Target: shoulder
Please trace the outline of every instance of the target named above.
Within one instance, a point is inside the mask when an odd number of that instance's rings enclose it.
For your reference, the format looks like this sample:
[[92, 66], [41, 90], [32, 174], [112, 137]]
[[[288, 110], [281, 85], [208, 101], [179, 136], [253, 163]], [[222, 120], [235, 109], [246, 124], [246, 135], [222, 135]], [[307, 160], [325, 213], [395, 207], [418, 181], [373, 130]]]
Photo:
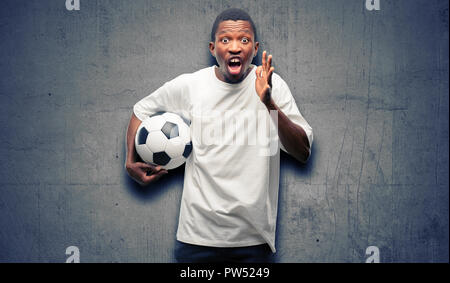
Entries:
[[290, 93], [290, 91], [289, 87], [285, 81], [279, 74], [275, 73], [273, 73], [272, 78], [272, 88], [274, 95], [285, 95]]
[[199, 70], [198, 70], [194, 72], [181, 74], [174, 79], [181, 80], [191, 79], [203, 76], [207, 71], [210, 68], [204, 68]]
[[272, 83], [273, 87], [282, 87], [287, 86], [287, 84], [283, 78], [277, 73], [274, 72], [272, 76]]
[[192, 83], [205, 78], [205, 77], [209, 75], [211, 67], [206, 67], [191, 73], [187, 73], [181, 74], [176, 77], [170, 81], [169, 82], [170, 84], [175, 85], [181, 85], [192, 84]]

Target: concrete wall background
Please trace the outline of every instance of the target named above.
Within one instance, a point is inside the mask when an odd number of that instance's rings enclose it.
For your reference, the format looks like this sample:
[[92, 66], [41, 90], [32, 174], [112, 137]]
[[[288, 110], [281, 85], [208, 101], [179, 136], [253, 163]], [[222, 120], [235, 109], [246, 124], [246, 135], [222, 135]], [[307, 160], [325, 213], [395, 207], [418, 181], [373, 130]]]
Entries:
[[63, 1], [2, 1], [0, 24], [0, 130], [0, 261], [64, 262], [66, 246], [79, 246], [82, 262], [172, 262], [184, 168], [178, 169], [162, 179], [155, 187], [143, 189], [131, 182], [124, 170], [124, 135], [133, 104], [168, 80], [180, 74], [208, 66], [210, 59], [207, 47], [212, 22], [220, 11], [229, 7], [240, 7], [249, 11], [259, 30], [261, 50], [267, 49], [273, 54], [276, 70], [289, 84], [301, 112], [313, 127], [315, 136], [312, 158], [306, 166], [299, 165], [286, 155], [282, 155], [277, 241], [277, 261], [282, 262], [365, 262], [365, 249], [372, 245], [379, 247], [381, 262], [437, 262], [449, 260], [449, 189], [448, 10], [448, 0], [381, 0], [381, 10], [370, 12], [364, 9], [365, 0], [207, 1], [81, 0], [81, 10], [68, 12]]

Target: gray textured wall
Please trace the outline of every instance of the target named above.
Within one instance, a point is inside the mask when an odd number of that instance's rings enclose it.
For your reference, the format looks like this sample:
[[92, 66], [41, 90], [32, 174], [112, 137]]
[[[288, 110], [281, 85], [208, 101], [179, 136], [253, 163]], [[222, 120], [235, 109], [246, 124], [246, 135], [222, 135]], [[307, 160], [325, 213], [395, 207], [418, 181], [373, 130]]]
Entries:
[[282, 156], [277, 242], [278, 262], [364, 262], [366, 246], [379, 246], [381, 262], [436, 262], [449, 260], [449, 191], [448, 0], [381, 0], [381, 10], [369, 12], [364, 7], [365, 0], [217, 1], [133, 1], [81, 0], [81, 11], [66, 11], [65, 0], [39, 1], [2, 1], [0, 12], [0, 131], [0, 261], [64, 262], [66, 246], [79, 246], [82, 262], [171, 262], [182, 190], [183, 168], [175, 170], [152, 188], [143, 189], [131, 182], [124, 170], [124, 135], [133, 104], [171, 78], [207, 66], [211, 59], [207, 50], [208, 37], [213, 20], [220, 11], [231, 6], [245, 8], [253, 17], [259, 30], [261, 47], [273, 53], [275, 69], [289, 84], [300, 110], [313, 127], [315, 135], [312, 158], [306, 166], [299, 165], [286, 155]]

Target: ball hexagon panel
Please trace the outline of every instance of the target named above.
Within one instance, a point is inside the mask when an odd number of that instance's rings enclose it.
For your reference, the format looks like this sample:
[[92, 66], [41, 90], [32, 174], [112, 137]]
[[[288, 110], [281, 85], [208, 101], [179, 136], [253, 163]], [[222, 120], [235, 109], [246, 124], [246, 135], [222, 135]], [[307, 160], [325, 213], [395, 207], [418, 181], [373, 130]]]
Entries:
[[176, 158], [182, 156], [185, 147], [184, 146], [185, 143], [182, 141], [181, 137], [177, 137], [169, 139], [166, 145], [165, 152], [172, 158]]
[[149, 132], [160, 130], [166, 122], [165, 118], [163, 116], [159, 115], [160, 116], [153, 116], [148, 119], [144, 119], [143, 123]]
[[154, 153], [159, 152], [163, 152], [167, 143], [168, 140], [164, 134], [160, 131], [153, 131], [148, 134], [147, 141], [147, 147]]
[[184, 143], [186, 143], [190, 142], [191, 139], [190, 134], [190, 130], [189, 126], [188, 126], [184, 123], [180, 124], [179, 124], [178, 128], [179, 132], [179, 136], [180, 136]]
[[142, 144], [140, 145], [136, 145], [136, 150], [138, 154], [141, 158], [144, 161], [148, 163], [153, 163], [153, 152], [151, 152], [147, 146], [148, 145]]

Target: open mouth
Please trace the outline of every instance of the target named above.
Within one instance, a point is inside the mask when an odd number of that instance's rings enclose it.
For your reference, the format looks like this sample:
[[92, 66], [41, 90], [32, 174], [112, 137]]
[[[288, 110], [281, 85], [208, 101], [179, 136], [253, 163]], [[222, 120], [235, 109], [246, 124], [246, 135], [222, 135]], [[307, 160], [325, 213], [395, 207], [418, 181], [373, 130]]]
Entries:
[[240, 58], [236, 57], [232, 58], [228, 61], [228, 70], [231, 75], [238, 75], [241, 71], [241, 62]]

